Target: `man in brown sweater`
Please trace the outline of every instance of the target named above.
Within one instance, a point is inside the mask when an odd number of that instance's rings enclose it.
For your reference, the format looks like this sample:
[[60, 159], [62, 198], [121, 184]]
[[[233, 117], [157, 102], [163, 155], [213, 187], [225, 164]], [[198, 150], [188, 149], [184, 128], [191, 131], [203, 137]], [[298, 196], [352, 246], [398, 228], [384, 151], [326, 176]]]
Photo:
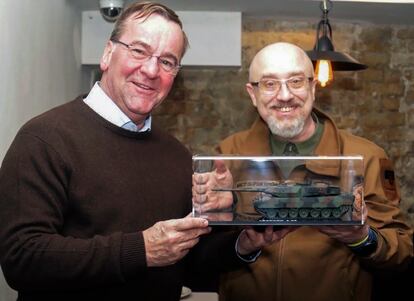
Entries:
[[[170, 90], [188, 43], [179, 18], [171, 9], [157, 3], [133, 3], [121, 15], [105, 48], [100, 65], [104, 75], [85, 98], [81, 97], [32, 119], [20, 129], [4, 159], [0, 172], [0, 253], [1, 267], [10, 286], [18, 291], [19, 300], [124, 300], [132, 298], [139, 300], [179, 300], [185, 271], [191, 263], [193, 269], [212, 258], [217, 264], [238, 265], [242, 262], [235, 252], [237, 232], [218, 236], [204, 248], [198, 248], [199, 254], [186, 255], [199, 241], [201, 236], [210, 232], [207, 220], [200, 218], [185, 217], [191, 212], [191, 155], [178, 141], [151, 123], [151, 113], [165, 98]], [[255, 250], [260, 246], [245, 236], [236, 243], [241, 256]]]

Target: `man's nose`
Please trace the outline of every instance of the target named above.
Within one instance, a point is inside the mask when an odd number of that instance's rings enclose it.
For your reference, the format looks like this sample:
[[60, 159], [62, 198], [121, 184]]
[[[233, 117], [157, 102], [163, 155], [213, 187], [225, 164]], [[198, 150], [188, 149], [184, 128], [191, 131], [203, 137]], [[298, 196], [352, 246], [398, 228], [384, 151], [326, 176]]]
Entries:
[[277, 91], [277, 95], [276, 95], [278, 100], [287, 101], [289, 101], [293, 96], [293, 95], [289, 89], [286, 83], [281, 83], [281, 85], [278, 92]]
[[159, 64], [158, 62], [158, 58], [154, 56], [152, 56], [142, 63], [141, 69], [141, 73], [142, 72], [148, 76], [150, 78], [155, 78], [158, 74], [160, 70]]

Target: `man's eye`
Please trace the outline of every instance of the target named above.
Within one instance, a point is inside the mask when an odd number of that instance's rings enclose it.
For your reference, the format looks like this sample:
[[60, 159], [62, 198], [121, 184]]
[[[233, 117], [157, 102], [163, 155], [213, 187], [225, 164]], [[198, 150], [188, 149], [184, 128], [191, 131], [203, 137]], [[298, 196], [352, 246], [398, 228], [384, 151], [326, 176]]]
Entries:
[[166, 67], [171, 68], [175, 67], [175, 62], [172, 61], [168, 59], [162, 58], [160, 58], [160, 60], [161, 64], [165, 66]]
[[304, 80], [303, 78], [293, 78], [289, 80], [290, 83], [295, 85], [300, 84], [305, 81]]
[[275, 81], [267, 80], [268, 81], [263, 81], [263, 84], [265, 88], [275, 88], [277, 85]]
[[144, 49], [138, 48], [133, 48], [131, 49], [133, 54], [135, 55], [142, 56], [146, 56], [146, 51]]

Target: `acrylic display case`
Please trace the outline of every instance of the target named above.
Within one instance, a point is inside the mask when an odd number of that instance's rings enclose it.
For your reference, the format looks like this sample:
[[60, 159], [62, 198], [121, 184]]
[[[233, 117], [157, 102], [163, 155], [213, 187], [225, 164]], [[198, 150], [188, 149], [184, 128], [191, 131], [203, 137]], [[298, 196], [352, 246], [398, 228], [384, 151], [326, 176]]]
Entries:
[[319, 156], [297, 157], [227, 156], [193, 156], [193, 216], [207, 218], [210, 225], [356, 225], [364, 223], [363, 214], [364, 210], [363, 171], [363, 156]]

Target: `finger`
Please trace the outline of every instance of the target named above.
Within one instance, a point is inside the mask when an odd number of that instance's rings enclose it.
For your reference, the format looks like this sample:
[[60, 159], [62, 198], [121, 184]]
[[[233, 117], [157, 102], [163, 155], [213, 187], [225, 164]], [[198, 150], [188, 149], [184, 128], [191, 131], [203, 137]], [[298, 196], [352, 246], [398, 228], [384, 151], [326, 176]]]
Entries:
[[193, 198], [193, 202], [197, 204], [202, 204], [206, 202], [207, 200], [207, 195], [203, 194], [204, 195], [200, 195], [196, 194]]
[[193, 185], [196, 184], [205, 184], [208, 180], [209, 177], [207, 173], [197, 173], [193, 174]]
[[246, 236], [247, 236], [249, 240], [254, 241], [256, 241], [261, 234], [261, 233], [255, 231], [254, 228], [250, 227], [245, 229]]
[[192, 196], [195, 197], [199, 197], [207, 195], [204, 193], [199, 193], [199, 191], [198, 186], [193, 186], [192, 189]]
[[207, 187], [204, 185], [197, 185], [196, 187], [195, 185], [196, 192], [199, 194], [205, 194], [207, 191]]
[[203, 210], [207, 212], [207, 211], [211, 211], [218, 210], [222, 208], [220, 205], [220, 198], [212, 196], [213, 197], [208, 196], [207, 199], [207, 200], [203, 205]]
[[196, 245], [199, 241], [200, 240], [200, 236], [203, 235], [207, 234], [212, 231], [210, 227], [209, 227], [205, 229], [202, 229], [202, 231], [181, 233], [181, 234], [177, 240], [175, 246], [178, 250], [189, 249]]
[[264, 241], [268, 243], [272, 242], [274, 236], [273, 227], [274, 226], [266, 226], [265, 231], [263, 233], [263, 237]]
[[183, 241], [182, 241], [176, 246], [181, 250], [188, 250], [195, 246], [199, 241], [200, 240], [199, 237], [195, 237], [197, 238], [190, 239]]
[[199, 240], [194, 240], [194, 241], [190, 243], [188, 242], [180, 246], [181, 250], [179, 252], [179, 258], [177, 259], [181, 259], [188, 254], [189, 251], [197, 244]]
[[227, 171], [227, 167], [224, 162], [224, 160], [216, 160], [214, 163], [216, 171], [218, 174], [222, 174], [226, 172]]
[[201, 212], [205, 213], [214, 210], [211, 207], [211, 203], [212, 202], [208, 201], [206, 202], [201, 205], [203, 207], [199, 207], [201, 208]]
[[205, 202], [202, 203], [203, 207], [203, 210], [206, 211], [212, 210], [216, 209], [216, 204], [218, 201], [217, 194], [212, 193], [208, 193], [203, 195], [205, 197], [200, 200]]
[[198, 228], [204, 228], [208, 227], [208, 220], [204, 219], [205, 218], [191, 217], [185, 217], [187, 218], [183, 218], [174, 220], [174, 229], [178, 231], [182, 231], [187, 230]]
[[208, 234], [212, 231], [211, 227], [206, 227], [208, 228], [197, 229], [180, 232], [180, 236], [179, 240], [182, 242], [186, 242], [191, 241], [197, 239], [199, 239], [200, 236]]

